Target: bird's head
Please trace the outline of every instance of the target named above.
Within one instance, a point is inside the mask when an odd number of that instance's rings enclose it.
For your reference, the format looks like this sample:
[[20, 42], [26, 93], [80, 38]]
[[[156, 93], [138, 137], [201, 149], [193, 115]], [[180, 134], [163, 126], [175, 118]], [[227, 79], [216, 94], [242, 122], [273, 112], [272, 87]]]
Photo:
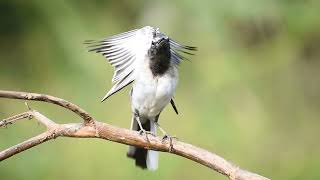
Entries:
[[170, 48], [169, 37], [168, 37], [164, 35], [159, 33], [152, 39], [151, 46], [149, 50], [149, 54], [150, 52], [153, 56], [157, 55], [161, 55], [161, 54], [170, 52]]
[[158, 28], [156, 29], [155, 29], [153, 34], [153, 38], [151, 42], [151, 46], [150, 49], [154, 49], [154, 50], [158, 51], [162, 49], [168, 49], [170, 46], [169, 41], [169, 37], [160, 32]]
[[151, 71], [153, 74], [155, 76], [164, 74], [168, 69], [170, 65], [171, 52], [170, 49], [170, 41], [169, 37], [160, 32], [158, 28], [153, 30], [152, 37], [151, 45], [148, 51], [148, 55], [150, 59], [150, 64], [149, 64]]

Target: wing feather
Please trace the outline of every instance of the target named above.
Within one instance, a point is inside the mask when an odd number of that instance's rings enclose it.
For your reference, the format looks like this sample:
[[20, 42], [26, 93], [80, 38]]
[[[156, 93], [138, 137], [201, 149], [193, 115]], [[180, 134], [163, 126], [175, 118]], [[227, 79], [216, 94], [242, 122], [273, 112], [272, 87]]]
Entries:
[[105, 100], [109, 97], [122, 89], [134, 81], [134, 78], [133, 80], [132, 75], [133, 71], [132, 70], [129, 74], [120, 81], [115, 84], [102, 99], [101, 101], [103, 102]]
[[[191, 52], [193, 51], [197, 51], [197, 48], [192, 46], [188, 46], [182, 45], [179, 43], [171, 39], [170, 38], [169, 44], [170, 42], [171, 58], [172, 62], [177, 65], [179, 65], [181, 61], [185, 60], [189, 60], [188, 58], [184, 56], [185, 55], [193, 55], [195, 54]], [[183, 53], [184, 55], [182, 55]]]
[[101, 53], [103, 56], [107, 58], [109, 62], [114, 68], [114, 74], [112, 80], [113, 86], [108, 92], [102, 100], [103, 101], [109, 97], [122, 89], [134, 81], [135, 77], [134, 74], [135, 66], [135, 62], [137, 58], [137, 53], [134, 46], [136, 42], [140, 40], [137, 35], [139, 28], [134, 30], [130, 31], [109, 37], [104, 39], [100, 41], [87, 41], [87, 44], [89, 44], [89, 50], [97, 53]]

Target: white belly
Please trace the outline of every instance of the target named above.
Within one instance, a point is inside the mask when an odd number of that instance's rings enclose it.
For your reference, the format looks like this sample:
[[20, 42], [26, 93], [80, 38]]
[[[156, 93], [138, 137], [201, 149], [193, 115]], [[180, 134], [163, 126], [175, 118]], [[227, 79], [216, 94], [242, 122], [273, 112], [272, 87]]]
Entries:
[[167, 73], [161, 76], [153, 77], [150, 71], [145, 71], [137, 76], [133, 85], [132, 98], [131, 96], [132, 110], [134, 111], [138, 111], [140, 117], [151, 118], [157, 116], [165, 107], [170, 101], [173, 97], [177, 84], [178, 76], [176, 68], [170, 68]]

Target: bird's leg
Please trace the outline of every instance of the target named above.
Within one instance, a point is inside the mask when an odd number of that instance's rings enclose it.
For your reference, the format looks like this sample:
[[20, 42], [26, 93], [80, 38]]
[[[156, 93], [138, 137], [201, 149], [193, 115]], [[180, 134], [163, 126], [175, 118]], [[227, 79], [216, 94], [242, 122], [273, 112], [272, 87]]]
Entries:
[[153, 132], [145, 130], [142, 125], [140, 121], [140, 118], [139, 117], [137, 118], [136, 119], [140, 128], [139, 133], [140, 135], [144, 134], [148, 135], [147, 134], [153, 135], [151, 136], [156, 136]]
[[166, 131], [162, 128], [158, 122], [155, 122], [156, 125], [160, 130], [165, 137], [167, 135]]
[[158, 122], [155, 122], [156, 125], [160, 130], [164, 136], [163, 137], [164, 140], [168, 138], [173, 138], [178, 139], [174, 136], [172, 136], [167, 133], [160, 125]]
[[140, 128], [139, 132], [141, 135], [144, 131], [145, 132], [147, 131], [143, 129], [145, 128], [143, 128], [141, 123], [140, 120], [139, 116], [135, 116], [137, 117], [135, 118]]
[[140, 130], [138, 131], [140, 135], [145, 134], [146, 134], [146, 138], [148, 133], [149, 134], [153, 136], [157, 136], [155, 134], [151, 132], [144, 129], [140, 120], [139, 114], [135, 113], [135, 119], [137, 122], [140, 128]]
[[177, 137], [169, 135], [160, 125], [157, 121], [155, 123], [158, 128], [159, 128], [163, 135], [164, 135], [162, 139], [163, 141], [165, 140], [169, 140], [170, 145], [169, 152], [172, 152], [173, 146], [172, 140], [175, 139], [177, 139]]

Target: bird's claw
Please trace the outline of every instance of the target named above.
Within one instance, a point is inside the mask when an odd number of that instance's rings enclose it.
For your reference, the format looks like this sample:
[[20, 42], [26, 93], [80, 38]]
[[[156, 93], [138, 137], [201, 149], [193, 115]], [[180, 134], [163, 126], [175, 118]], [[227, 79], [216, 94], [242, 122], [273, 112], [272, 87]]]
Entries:
[[171, 140], [174, 139], [178, 140], [179, 139], [175, 136], [173, 136], [166, 134], [165, 134], [162, 139], [164, 141], [168, 139], [169, 141], [173, 141]]
[[145, 129], [142, 129], [138, 131], [140, 135], [144, 135], [142, 134], [149, 135], [147, 134], [154, 136], [155, 137], [156, 136], [153, 132], [144, 130]]
[[172, 152], [173, 148], [173, 141], [171, 140], [176, 139], [177, 141], [178, 138], [177, 137], [166, 134], [165, 134], [162, 139], [162, 141], [169, 140], [169, 146], [170, 144], [169, 148], [169, 152]]

